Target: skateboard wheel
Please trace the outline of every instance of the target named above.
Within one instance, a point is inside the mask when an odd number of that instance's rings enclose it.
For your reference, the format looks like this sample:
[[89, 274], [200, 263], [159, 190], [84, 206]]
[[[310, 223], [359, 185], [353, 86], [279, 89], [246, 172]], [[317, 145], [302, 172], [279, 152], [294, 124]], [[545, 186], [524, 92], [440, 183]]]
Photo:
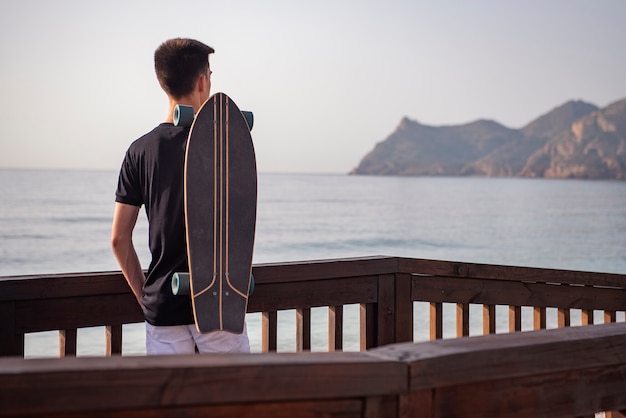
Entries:
[[253, 127], [254, 121], [254, 117], [253, 112], [249, 111], [241, 111], [245, 119], [249, 129], [251, 131]]
[[255, 280], [253, 275], [251, 273], [250, 278], [250, 284], [249, 288], [248, 295], [252, 295], [254, 291], [255, 285]]
[[195, 116], [194, 114], [194, 110], [192, 106], [180, 105], [176, 105], [174, 109], [173, 116], [173, 122], [175, 126], [188, 127], [192, 125]]
[[172, 276], [171, 283], [172, 293], [175, 295], [190, 295], [190, 277], [189, 273], [174, 273]]

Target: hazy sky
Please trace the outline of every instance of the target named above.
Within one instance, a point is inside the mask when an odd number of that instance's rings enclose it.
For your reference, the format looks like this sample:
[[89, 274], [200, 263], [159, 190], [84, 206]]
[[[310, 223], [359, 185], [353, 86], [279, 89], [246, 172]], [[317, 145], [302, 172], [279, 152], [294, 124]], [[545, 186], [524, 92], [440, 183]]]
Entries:
[[170, 37], [195, 37], [217, 49], [212, 58], [213, 90], [229, 94], [242, 109], [255, 111], [254, 138], [260, 172], [349, 172], [366, 153], [393, 131], [404, 116], [432, 125], [462, 124], [481, 118], [492, 119], [515, 129], [570, 99], [583, 99], [602, 107], [626, 96], [626, 0], [422, 1], [317, 0], [313, 1], [147, 1], [22, 0], [2, 3], [0, 18], [0, 167], [79, 168], [118, 169], [128, 144], [164, 119], [168, 103], [153, 74], [153, 49]]

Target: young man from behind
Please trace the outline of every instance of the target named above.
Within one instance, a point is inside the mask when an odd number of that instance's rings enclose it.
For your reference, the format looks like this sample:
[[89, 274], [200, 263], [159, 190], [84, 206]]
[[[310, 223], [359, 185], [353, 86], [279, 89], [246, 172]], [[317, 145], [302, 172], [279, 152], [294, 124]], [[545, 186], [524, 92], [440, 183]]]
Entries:
[[[167, 119], [151, 131], [131, 144], [125, 155], [119, 175], [111, 239], [113, 251], [125, 277], [144, 312], [146, 323], [146, 348], [148, 354], [183, 354], [194, 353], [196, 349], [201, 353], [222, 352], [250, 352], [246, 327], [241, 335], [221, 331], [205, 334], [198, 334], [194, 322], [190, 297], [172, 295], [170, 281], [173, 272], [188, 271], [184, 217], [183, 181], [185, 152], [189, 129], [173, 126], [173, 110], [177, 104], [192, 106], [196, 112], [209, 97], [211, 86], [211, 72], [209, 58], [214, 49], [196, 40], [176, 38], [166, 41], [155, 50], [154, 61], [157, 78], [169, 101], [169, 107]], [[149, 225], [149, 244], [152, 260], [145, 276], [132, 241], [133, 232], [142, 204], [145, 208]]]

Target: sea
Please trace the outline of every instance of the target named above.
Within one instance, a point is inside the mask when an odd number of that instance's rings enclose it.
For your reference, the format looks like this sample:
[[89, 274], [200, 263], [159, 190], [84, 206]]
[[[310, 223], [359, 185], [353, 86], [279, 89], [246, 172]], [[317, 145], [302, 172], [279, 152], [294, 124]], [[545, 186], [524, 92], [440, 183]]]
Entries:
[[[355, 176], [340, 174], [310, 174], [260, 173], [258, 179], [258, 210], [254, 263], [312, 260], [379, 255], [616, 273], [626, 274], [626, 182], [616, 181], [510, 178]], [[119, 270], [110, 248], [110, 233], [117, 176], [117, 171], [41, 170], [1, 169], [0, 177], [0, 276]], [[58, 332], [40, 332], [26, 335], [26, 357], [58, 357]], [[78, 356], [104, 356], [105, 330], [101, 327], [78, 330]], [[123, 355], [145, 355], [144, 324], [124, 325]], [[314, 308], [312, 314], [312, 351], [325, 351], [327, 346], [327, 308]], [[279, 351], [295, 351], [295, 311], [279, 312]], [[358, 350], [358, 305], [345, 307], [344, 350]], [[147, 224], [143, 210], [134, 233], [135, 245], [144, 266], [148, 266]], [[415, 341], [428, 340], [428, 306], [415, 304]], [[261, 351], [260, 314], [247, 314], [252, 351]], [[444, 337], [454, 336], [454, 306], [444, 306]], [[471, 307], [470, 333], [481, 333], [480, 310], [475, 316]], [[505, 311], [497, 321], [499, 330], [506, 330]], [[523, 321], [523, 329], [532, 327], [531, 311]], [[556, 312], [548, 313], [548, 327], [555, 326]]]

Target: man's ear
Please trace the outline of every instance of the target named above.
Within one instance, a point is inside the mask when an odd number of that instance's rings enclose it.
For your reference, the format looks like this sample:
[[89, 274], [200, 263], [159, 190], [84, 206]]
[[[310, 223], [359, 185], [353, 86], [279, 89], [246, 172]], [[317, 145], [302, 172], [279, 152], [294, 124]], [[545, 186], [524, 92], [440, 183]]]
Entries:
[[208, 82], [208, 78], [204, 75], [203, 75], [199, 77], [197, 83], [197, 90], [200, 92], [204, 92], [208, 89], [209, 85]]

